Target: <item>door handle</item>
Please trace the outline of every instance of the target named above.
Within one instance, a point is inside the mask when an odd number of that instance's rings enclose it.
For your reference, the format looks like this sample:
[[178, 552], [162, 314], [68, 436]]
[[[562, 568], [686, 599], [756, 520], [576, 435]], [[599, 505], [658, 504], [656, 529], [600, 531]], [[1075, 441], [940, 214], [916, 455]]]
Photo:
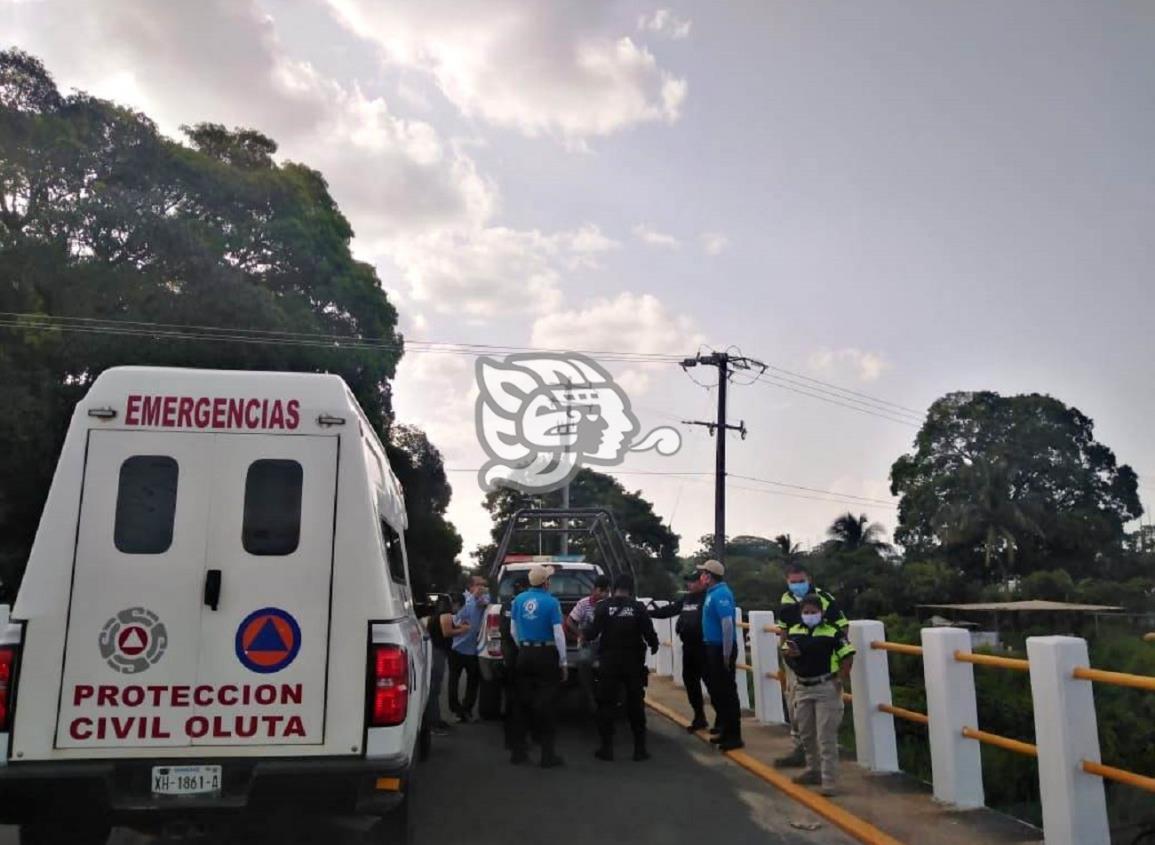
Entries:
[[220, 599], [222, 576], [221, 570], [217, 569], [209, 569], [206, 573], [203, 597], [203, 603], [208, 606], [214, 611], [218, 610]]

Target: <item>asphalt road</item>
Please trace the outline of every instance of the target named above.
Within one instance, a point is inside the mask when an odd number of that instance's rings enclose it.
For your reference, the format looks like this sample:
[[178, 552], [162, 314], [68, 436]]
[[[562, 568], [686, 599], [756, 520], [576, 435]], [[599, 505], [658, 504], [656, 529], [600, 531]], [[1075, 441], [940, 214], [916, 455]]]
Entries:
[[[558, 750], [568, 764], [562, 769], [541, 770], [537, 765], [511, 766], [504, 748], [501, 724], [480, 722], [454, 726], [449, 737], [434, 738], [433, 754], [417, 769], [414, 808], [418, 845], [577, 845], [656, 842], [666, 845], [849, 845], [851, 840], [659, 715], [649, 713], [651, 762], [636, 763], [629, 759], [632, 746], [625, 724], [619, 725], [618, 760], [610, 765], [592, 758], [597, 736], [590, 718], [566, 708], [562, 716]], [[356, 838], [336, 827], [330, 833], [321, 829], [288, 836], [282, 830], [267, 837], [268, 842], [353, 842]], [[116, 831], [111, 841], [115, 845], [144, 845], [154, 841], [128, 831]], [[16, 845], [14, 828], [0, 828], [0, 845]]]

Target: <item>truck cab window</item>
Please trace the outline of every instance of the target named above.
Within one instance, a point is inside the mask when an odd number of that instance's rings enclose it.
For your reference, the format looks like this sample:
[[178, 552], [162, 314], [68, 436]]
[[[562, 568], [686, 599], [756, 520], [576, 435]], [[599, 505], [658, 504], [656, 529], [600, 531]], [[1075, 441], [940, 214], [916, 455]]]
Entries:
[[401, 584], [406, 584], [404, 563], [399, 534], [383, 519], [379, 519], [388, 567], [392, 580]]
[[120, 466], [114, 530], [114, 544], [118, 551], [127, 554], [159, 554], [168, 550], [172, 543], [179, 471], [177, 463], [172, 457], [153, 455], [138, 455], [127, 458]]
[[303, 469], [297, 461], [278, 459], [260, 459], [250, 465], [246, 478], [242, 535], [244, 550], [250, 554], [261, 556], [282, 556], [292, 554], [299, 545], [302, 503]]

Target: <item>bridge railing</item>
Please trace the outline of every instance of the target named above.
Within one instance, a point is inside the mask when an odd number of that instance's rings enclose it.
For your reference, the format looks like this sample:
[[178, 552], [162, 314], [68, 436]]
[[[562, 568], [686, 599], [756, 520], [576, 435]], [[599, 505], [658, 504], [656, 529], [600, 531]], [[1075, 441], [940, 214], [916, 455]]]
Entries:
[[[922, 629], [920, 645], [886, 641], [884, 624], [875, 620], [851, 621], [848, 636], [857, 653], [851, 671], [851, 692], [843, 695], [852, 704], [858, 764], [874, 772], [899, 772], [895, 718], [926, 726], [930, 745], [933, 793], [936, 800], [961, 808], [982, 807], [985, 801], [980, 751], [983, 744], [1037, 759], [1045, 840], [1048, 845], [1110, 845], [1104, 779], [1155, 793], [1155, 777], [1128, 771], [1102, 763], [1092, 684], [1101, 683], [1155, 692], [1155, 678], [1090, 668], [1086, 640], [1066, 636], [1028, 637], [1026, 660], [972, 652], [969, 631], [947, 627]], [[739, 630], [738, 668], [752, 678], [754, 716], [762, 724], [785, 724], [782, 690], [785, 675], [779, 660], [780, 640], [772, 611], [751, 611], [745, 620], [740, 609], [735, 620]], [[1036, 743], [984, 731], [978, 721], [974, 668], [1028, 673], [1032, 692]], [[922, 659], [927, 703], [926, 714], [894, 705], [890, 691], [889, 654]], [[655, 660], [653, 668], [681, 683], [681, 645], [669, 620], [658, 636], [671, 655], [669, 661]], [[739, 683], [740, 693], [745, 697], [747, 684]]]

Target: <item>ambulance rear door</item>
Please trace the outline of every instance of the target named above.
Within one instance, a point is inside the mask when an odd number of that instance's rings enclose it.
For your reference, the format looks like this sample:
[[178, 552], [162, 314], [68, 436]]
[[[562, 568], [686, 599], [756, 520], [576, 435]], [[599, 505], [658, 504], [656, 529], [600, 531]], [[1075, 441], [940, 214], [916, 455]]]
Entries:
[[[56, 748], [172, 747], [190, 744], [182, 728], [190, 707], [189, 696], [197, 671], [201, 618], [200, 610], [215, 437], [210, 434], [108, 430], [89, 432], [75, 552], [55, 740]], [[173, 689], [184, 698], [184, 707], [172, 707]]]
[[201, 636], [197, 682], [202, 694], [196, 708], [193, 744], [211, 746], [299, 745], [320, 747], [324, 741], [334, 529], [337, 500], [339, 436], [316, 435], [217, 434], [214, 451], [212, 497], [204, 572], [204, 598], [200, 606]]

